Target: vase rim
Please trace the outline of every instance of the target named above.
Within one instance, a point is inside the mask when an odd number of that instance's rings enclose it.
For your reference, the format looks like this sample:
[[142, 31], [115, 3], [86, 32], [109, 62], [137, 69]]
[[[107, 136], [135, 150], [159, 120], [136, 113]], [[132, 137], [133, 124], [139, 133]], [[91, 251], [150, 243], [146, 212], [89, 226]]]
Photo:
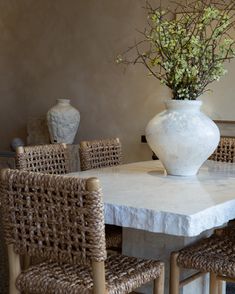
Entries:
[[164, 101], [166, 102], [164, 103], [169, 104], [184, 104], [193, 105], [191, 104], [198, 105], [202, 105], [202, 101], [200, 100], [180, 100], [172, 99], [168, 99]]
[[200, 109], [202, 105], [202, 101], [200, 100], [166, 100], [165, 102], [165, 106], [167, 109], [182, 110], [192, 111], [196, 111], [200, 110]]
[[58, 104], [59, 103], [63, 103], [70, 104], [70, 99], [69, 99], [63, 98], [65, 99], [57, 99]]

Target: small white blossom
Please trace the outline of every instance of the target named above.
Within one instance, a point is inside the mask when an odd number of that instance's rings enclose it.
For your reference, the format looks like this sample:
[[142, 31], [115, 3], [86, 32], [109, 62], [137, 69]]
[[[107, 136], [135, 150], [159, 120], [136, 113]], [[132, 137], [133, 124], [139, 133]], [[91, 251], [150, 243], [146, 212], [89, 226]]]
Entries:
[[[171, 88], [174, 95], [173, 99], [195, 99], [203, 93], [207, 84], [216, 80], [218, 80], [228, 72], [224, 68], [224, 61], [229, 60], [235, 56], [234, 40], [227, 36], [227, 31], [230, 26], [234, 26], [235, 14], [232, 19], [225, 10], [216, 8], [220, 5], [223, 6], [225, 2], [222, 0], [217, 0], [214, 6], [211, 2], [208, 6], [205, 1], [199, 0], [197, 1], [189, 0], [191, 7], [195, 13], [192, 13], [192, 17], [186, 12], [181, 14], [180, 19], [169, 19], [166, 12], [160, 8], [156, 9], [147, 8], [149, 27], [144, 30], [145, 39], [140, 43], [147, 45], [147, 51], [143, 50], [141, 51], [138, 45], [134, 46], [133, 49], [137, 49], [137, 57], [133, 63], [141, 62], [150, 70], [151, 75], [159, 79], [161, 83]], [[117, 63], [126, 63], [126, 59], [119, 55], [116, 60]], [[187, 11], [187, 6], [185, 3], [185, 11]], [[198, 13], [199, 9], [202, 12]]]

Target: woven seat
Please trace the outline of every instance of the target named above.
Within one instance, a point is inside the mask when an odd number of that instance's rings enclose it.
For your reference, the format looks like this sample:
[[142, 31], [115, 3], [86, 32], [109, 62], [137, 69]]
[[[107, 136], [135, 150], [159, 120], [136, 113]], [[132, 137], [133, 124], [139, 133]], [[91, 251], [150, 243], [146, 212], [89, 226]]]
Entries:
[[[164, 264], [158, 261], [144, 260], [113, 254], [106, 258], [104, 220], [102, 195], [98, 180], [94, 178], [86, 179], [15, 170], [1, 170], [1, 179], [2, 219], [4, 226], [5, 238], [8, 245], [10, 274], [10, 293], [44, 293], [51, 294], [61, 293], [120, 294], [129, 293], [146, 282], [154, 280], [154, 294], [163, 294], [164, 288]], [[19, 255], [26, 255], [45, 260], [21, 272], [19, 259]]]
[[215, 234], [196, 243], [173, 253], [171, 257], [171, 287], [170, 294], [179, 294], [179, 287], [185, 283], [185, 281], [179, 281], [180, 269], [193, 269], [199, 271], [198, 273], [193, 276], [191, 280], [200, 277], [204, 273], [210, 273], [210, 293], [213, 294], [222, 293], [222, 287], [220, 282], [223, 280], [228, 280], [235, 279], [235, 230], [233, 226], [218, 230], [217, 229]]
[[[93, 285], [92, 273], [90, 268], [84, 266], [65, 264], [60, 265], [57, 263], [44, 263], [30, 268], [21, 274], [17, 280], [17, 287], [23, 292], [28, 291], [37, 294], [41, 294], [48, 293], [46, 294], [62, 293], [67, 294], [88, 293], [92, 293]], [[120, 255], [110, 255], [105, 262], [106, 287], [109, 294], [122, 294], [129, 293], [143, 284], [158, 277], [161, 273], [163, 265], [162, 263], [155, 261], [150, 261], [133, 258]]]
[[209, 159], [216, 161], [224, 162], [228, 162], [232, 163], [234, 162], [235, 150], [235, 137], [228, 137], [222, 136], [224, 137], [221, 137], [219, 144], [215, 151], [211, 156]]
[[213, 272], [220, 275], [224, 275], [231, 278], [235, 278], [235, 238], [231, 239], [231, 237], [225, 236], [222, 237], [214, 235], [209, 238], [204, 240], [203, 240], [195, 245], [181, 250], [178, 255], [177, 262], [180, 267], [199, 270], [202, 272]]
[[17, 169], [25, 170], [26, 171], [39, 172], [51, 174], [65, 174], [69, 172], [69, 163], [68, 152], [66, 144], [53, 144], [33, 146], [18, 147], [16, 151], [16, 165]]
[[[83, 141], [80, 143], [79, 150], [81, 169], [83, 171], [92, 169], [97, 168], [116, 166], [117, 165], [122, 164], [122, 149], [120, 140], [117, 138], [112, 139], [108, 139], [88, 141]], [[122, 227], [116, 226], [106, 225], [106, 240], [107, 248], [119, 251], [123, 250], [122, 249]]]

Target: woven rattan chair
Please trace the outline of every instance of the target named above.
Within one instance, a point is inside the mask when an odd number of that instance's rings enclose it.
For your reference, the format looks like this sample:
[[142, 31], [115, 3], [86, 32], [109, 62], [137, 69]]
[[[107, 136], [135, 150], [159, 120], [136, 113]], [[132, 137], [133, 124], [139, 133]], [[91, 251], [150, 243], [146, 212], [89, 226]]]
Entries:
[[[80, 144], [79, 149], [81, 169], [83, 171], [92, 169], [118, 165], [122, 163], [122, 152], [121, 143], [118, 137], [113, 139], [108, 139], [88, 141], [82, 141]], [[105, 229], [106, 233], [106, 238], [107, 248], [119, 251], [121, 251], [122, 247], [122, 228], [118, 226], [106, 225]]]
[[[172, 253], [171, 258], [170, 292], [170, 294], [179, 294], [180, 287], [200, 277], [206, 273], [210, 273], [210, 294], [222, 294], [222, 281], [226, 281], [235, 282], [235, 229], [232, 225], [225, 228], [216, 230], [214, 234], [210, 237], [202, 240], [177, 252]], [[184, 280], [180, 281], [180, 269], [193, 269], [198, 271], [198, 272]]]
[[[57, 293], [64, 294], [86, 293], [101, 294], [119, 294], [130, 293], [136, 288], [147, 282], [154, 280], [154, 294], [163, 294], [164, 282], [164, 263], [157, 261], [140, 259], [114, 254], [106, 257], [103, 207], [102, 196], [99, 182], [96, 178], [84, 179], [59, 175], [52, 175], [15, 170], [1, 170], [1, 177], [2, 220], [4, 225], [5, 237], [8, 246], [10, 273], [10, 294], [23, 293], [46, 294], [53, 294]], [[32, 266], [21, 272], [19, 258], [19, 254], [25, 254], [46, 259], [46, 261]]]
[[122, 163], [122, 150], [120, 140], [117, 138], [113, 139], [108, 139], [88, 141], [81, 141], [79, 150], [81, 169], [82, 171], [97, 168], [112, 166], [118, 165]]
[[16, 151], [16, 168], [27, 171], [47, 173], [50, 174], [65, 174], [69, 172], [69, 161], [68, 152], [66, 144], [62, 143], [63, 144], [53, 144], [33, 146], [18, 147]]
[[[35, 172], [41, 172], [51, 174], [65, 174], [69, 172], [69, 166], [68, 153], [66, 144], [61, 143], [63, 144], [44, 145], [21, 147], [17, 147], [16, 158], [16, 165], [18, 169]], [[112, 226], [106, 226], [107, 242], [108, 248], [116, 250], [121, 251], [122, 239], [121, 228], [115, 228]]]
[[214, 153], [213, 153], [209, 159], [222, 162], [228, 162], [232, 163], [234, 162], [235, 152], [235, 137], [228, 137], [222, 136], [221, 138], [218, 146]]

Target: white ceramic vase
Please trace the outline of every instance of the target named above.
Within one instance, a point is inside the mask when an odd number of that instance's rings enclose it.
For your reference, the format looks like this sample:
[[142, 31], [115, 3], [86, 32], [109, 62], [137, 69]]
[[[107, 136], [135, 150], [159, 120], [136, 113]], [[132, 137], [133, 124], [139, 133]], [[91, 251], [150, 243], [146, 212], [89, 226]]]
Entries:
[[202, 103], [201, 101], [189, 100], [169, 100], [165, 102], [166, 110], [156, 115], [148, 124], [146, 128], [146, 135], [147, 141], [153, 151], [161, 161], [169, 175], [184, 176], [191, 176], [196, 174], [203, 163], [214, 151], [219, 143], [220, 137], [219, 129], [214, 122], [200, 111]]
[[70, 105], [70, 99], [58, 99], [57, 104], [50, 109], [47, 114], [47, 121], [50, 137], [51, 143], [62, 143], [72, 144], [76, 135], [79, 126], [80, 120], [80, 114], [77, 109]]

